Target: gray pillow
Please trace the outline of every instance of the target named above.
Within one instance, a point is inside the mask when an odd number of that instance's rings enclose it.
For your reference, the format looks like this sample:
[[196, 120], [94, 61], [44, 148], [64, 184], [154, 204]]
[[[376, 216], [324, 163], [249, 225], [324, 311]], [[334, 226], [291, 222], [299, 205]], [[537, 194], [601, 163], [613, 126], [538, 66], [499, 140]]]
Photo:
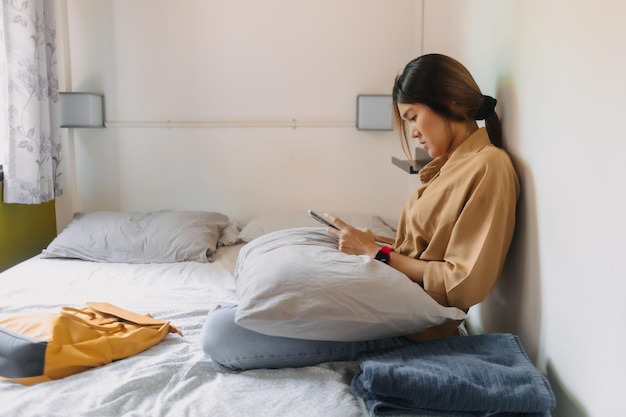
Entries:
[[[310, 216], [304, 209], [303, 211], [290, 211], [276, 212], [256, 217], [246, 224], [239, 234], [240, 241], [249, 242], [265, 234], [272, 232], [291, 228], [308, 227], [324, 227]], [[394, 229], [383, 221], [382, 218], [376, 215], [362, 213], [326, 211], [332, 213], [352, 226], [370, 229], [374, 234], [394, 238], [396, 234]], [[324, 210], [317, 213], [322, 214]]]
[[245, 245], [241, 250], [235, 271], [237, 292], [239, 303], [235, 319], [240, 326], [265, 334], [305, 339], [344, 341], [370, 340], [385, 337], [413, 334], [450, 320], [462, 320], [466, 318], [465, 313], [457, 308], [441, 306], [419, 286], [402, 273], [387, 265], [366, 256], [349, 255], [337, 250], [337, 240], [326, 232], [323, 227], [287, 229], [266, 234]]
[[226, 215], [214, 212], [165, 210], [154, 212], [127, 212], [105, 211], [75, 214], [71, 222], [50, 244], [42, 253], [42, 258], [72, 258], [98, 262], [141, 263], [162, 263], [188, 261], [208, 262], [211, 254], [216, 250], [220, 236], [223, 230], [232, 223]]

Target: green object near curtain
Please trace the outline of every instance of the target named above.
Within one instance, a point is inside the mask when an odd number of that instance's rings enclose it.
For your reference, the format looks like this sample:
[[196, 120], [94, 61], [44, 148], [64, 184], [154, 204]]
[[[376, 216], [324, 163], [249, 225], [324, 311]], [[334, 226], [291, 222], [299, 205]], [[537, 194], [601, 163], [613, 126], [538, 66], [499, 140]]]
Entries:
[[[40, 204], [6, 204], [0, 200], [0, 272], [41, 252], [56, 236], [56, 223], [55, 200]], [[3, 182], [0, 182], [0, 192], [3, 187]]]

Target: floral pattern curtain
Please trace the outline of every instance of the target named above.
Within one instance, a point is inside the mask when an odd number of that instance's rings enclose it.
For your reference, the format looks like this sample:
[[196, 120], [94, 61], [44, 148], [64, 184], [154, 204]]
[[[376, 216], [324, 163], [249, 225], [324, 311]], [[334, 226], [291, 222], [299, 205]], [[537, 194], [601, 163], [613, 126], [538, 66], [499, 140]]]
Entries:
[[4, 123], [0, 123], [0, 139], [8, 140], [4, 169], [4, 203], [16, 203], [35, 204], [51, 200], [62, 194], [61, 139], [58, 114], [59, 110], [58, 79], [56, 73], [57, 61], [56, 28], [54, 16], [54, 2], [47, 0], [2, 0], [0, 14], [0, 62], [0, 87], [6, 102], [2, 107]]

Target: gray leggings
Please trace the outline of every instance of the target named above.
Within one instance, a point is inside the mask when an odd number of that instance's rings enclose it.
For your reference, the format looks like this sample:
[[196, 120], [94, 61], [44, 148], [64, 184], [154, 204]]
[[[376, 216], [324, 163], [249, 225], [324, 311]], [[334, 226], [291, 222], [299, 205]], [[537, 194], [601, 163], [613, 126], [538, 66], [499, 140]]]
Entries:
[[220, 306], [209, 313], [202, 331], [201, 341], [203, 350], [215, 363], [232, 370], [242, 370], [262, 368], [278, 368], [311, 366], [326, 362], [356, 360], [358, 354], [362, 352], [402, 346], [412, 343], [403, 337], [394, 337], [369, 341], [351, 342], [342, 342], [307, 340], [266, 335], [243, 328], [234, 322], [237, 305]]

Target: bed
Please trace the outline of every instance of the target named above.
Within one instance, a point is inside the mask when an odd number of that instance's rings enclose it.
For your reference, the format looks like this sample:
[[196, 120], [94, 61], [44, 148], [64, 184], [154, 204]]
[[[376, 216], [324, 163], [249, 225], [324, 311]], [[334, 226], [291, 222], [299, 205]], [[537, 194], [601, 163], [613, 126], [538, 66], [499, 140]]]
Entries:
[[[34, 416], [189, 416], [362, 416], [359, 404], [350, 390], [350, 382], [359, 366], [353, 362], [338, 362], [297, 369], [263, 370], [232, 372], [219, 367], [203, 354], [199, 340], [203, 323], [208, 312], [217, 305], [237, 302], [233, 272], [238, 254], [245, 243], [265, 233], [284, 228], [317, 225], [304, 213], [277, 213], [255, 219], [242, 230], [230, 220], [219, 226], [220, 239], [207, 260], [163, 262], [120, 262], [121, 258], [105, 261], [94, 255], [93, 241], [84, 243], [91, 246], [89, 254], [68, 253], [69, 258], [46, 257], [38, 255], [0, 274], [0, 316], [36, 311], [54, 312], [63, 306], [83, 307], [87, 301], [105, 301], [135, 312], [150, 313], [156, 318], [167, 320], [182, 330], [184, 338], [171, 333], [157, 345], [137, 355], [58, 380], [27, 386], [0, 380], [0, 396], [3, 416], [27, 417]], [[100, 230], [93, 229], [88, 232], [113, 244], [108, 228], [120, 233], [119, 227], [99, 218]], [[363, 226], [387, 227], [379, 218], [365, 217], [378, 223]], [[74, 259], [70, 256], [95, 257], [91, 260]], [[81, 237], [72, 236], [74, 245]], [[154, 232], [167, 235], [167, 230]]]
[[[0, 274], [0, 318], [31, 312], [57, 312], [62, 307], [83, 308], [87, 302], [106, 302], [131, 311], [168, 321], [185, 335], [169, 334], [161, 342], [135, 355], [59, 379], [27, 386], [0, 379], [1, 416], [15, 417], [71, 417], [260, 416], [285, 417], [327, 416], [348, 417], [388, 415], [405, 415], [403, 411], [440, 410], [450, 410], [450, 397], [460, 401], [455, 410], [492, 410], [520, 411], [520, 415], [545, 417], [555, 401], [547, 383], [528, 360], [515, 335], [488, 335], [488, 339], [468, 337], [442, 339], [443, 345], [424, 343], [360, 355], [358, 361], [333, 362], [299, 368], [230, 371], [216, 364], [201, 351], [201, 333], [207, 314], [218, 305], [237, 304], [242, 326], [280, 336], [333, 340], [365, 340], [394, 334], [410, 334], [449, 320], [464, 320], [465, 313], [453, 307], [442, 307], [397, 270], [366, 256], [347, 255], [336, 249], [336, 240], [303, 212], [285, 212], [256, 217], [242, 228], [223, 213], [164, 210], [157, 212], [106, 212], [78, 213], [67, 227], [39, 254]], [[378, 236], [393, 236], [396, 232], [377, 215], [337, 212], [348, 223], [371, 230]], [[7, 358], [7, 332], [0, 330], [0, 371]], [[448, 369], [446, 391], [440, 377]], [[423, 373], [424, 366], [434, 366], [437, 371]], [[401, 393], [411, 404], [396, 401]], [[490, 363], [497, 356], [505, 362]], [[474, 374], [484, 379], [477, 385]], [[279, 265], [287, 265], [285, 276]], [[463, 412], [448, 415], [476, 415]]]

